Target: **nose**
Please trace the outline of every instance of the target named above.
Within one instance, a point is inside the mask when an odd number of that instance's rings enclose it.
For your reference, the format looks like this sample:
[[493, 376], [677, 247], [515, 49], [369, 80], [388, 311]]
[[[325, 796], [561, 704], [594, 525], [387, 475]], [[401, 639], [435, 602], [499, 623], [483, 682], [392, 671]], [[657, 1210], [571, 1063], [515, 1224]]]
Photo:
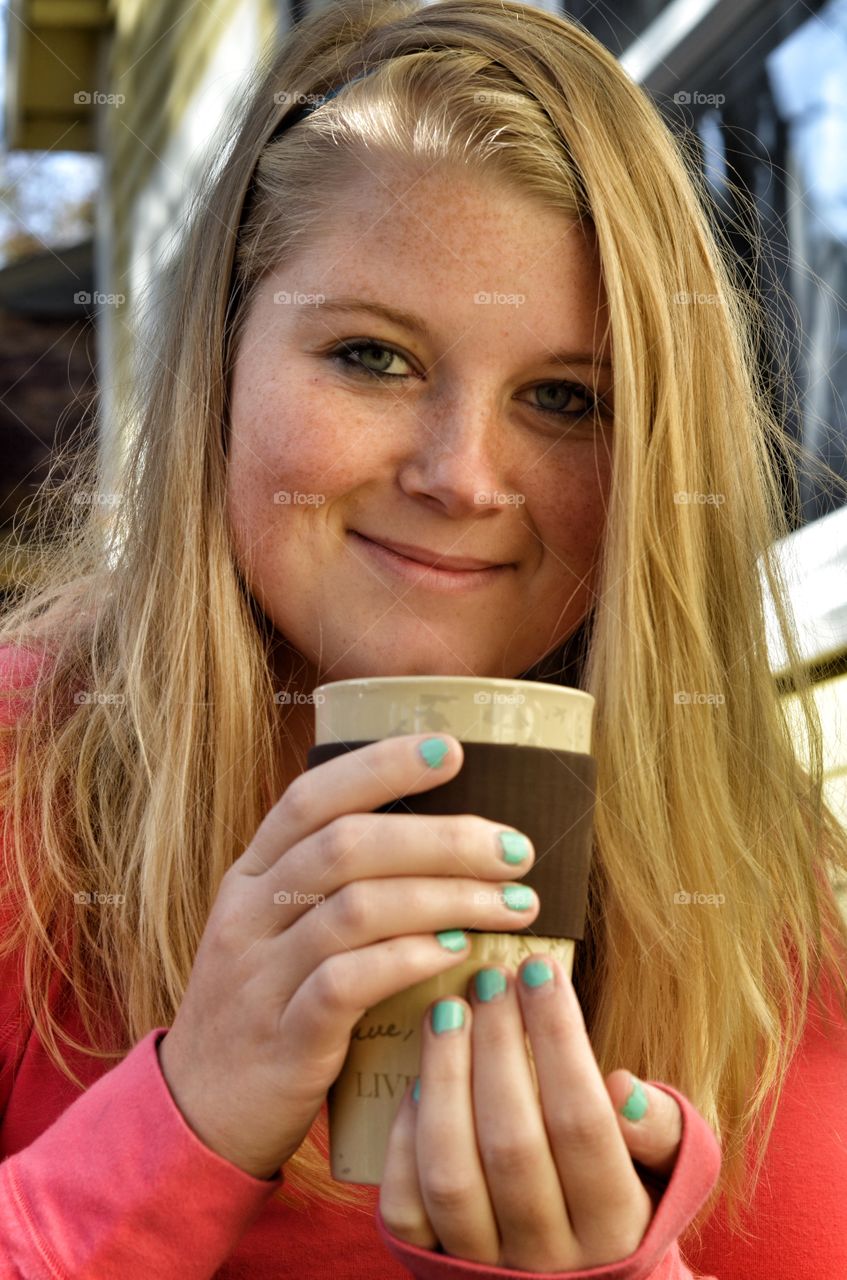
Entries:
[[480, 413], [478, 403], [475, 413], [465, 404], [455, 405], [448, 413], [421, 413], [415, 418], [413, 440], [398, 470], [398, 482], [405, 493], [426, 500], [452, 517], [493, 513], [497, 505], [493, 496], [503, 488], [504, 445], [493, 426], [490, 415]]

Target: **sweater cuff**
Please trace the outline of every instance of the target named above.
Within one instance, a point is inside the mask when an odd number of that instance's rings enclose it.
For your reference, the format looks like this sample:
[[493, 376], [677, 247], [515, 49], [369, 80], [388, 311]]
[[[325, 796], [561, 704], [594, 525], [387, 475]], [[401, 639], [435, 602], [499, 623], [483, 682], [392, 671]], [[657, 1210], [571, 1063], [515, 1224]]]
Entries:
[[168, 1028], [156, 1028], [135, 1045], [122, 1062], [98, 1079], [32, 1144], [5, 1160], [0, 1168], [0, 1181], [5, 1180], [5, 1198], [21, 1224], [13, 1239], [2, 1233], [3, 1248], [11, 1249], [21, 1276], [121, 1276], [125, 1280], [153, 1276], [160, 1280], [206, 1280], [225, 1260], [284, 1179], [282, 1173], [268, 1180], [253, 1177], [207, 1147], [190, 1128], [169, 1091], [158, 1060], [157, 1047]]
[[[626, 1258], [613, 1263], [584, 1270], [551, 1273], [503, 1268], [463, 1260], [403, 1242], [387, 1229], [378, 1208], [376, 1215], [377, 1228], [385, 1246], [417, 1280], [448, 1280], [450, 1276], [487, 1277], [491, 1280], [555, 1280], [562, 1276], [572, 1280], [692, 1280], [692, 1274], [680, 1256], [677, 1239], [695, 1216], [717, 1182], [721, 1165], [720, 1147], [712, 1130], [689, 1100], [669, 1085], [649, 1080], [654, 1087], [664, 1090], [676, 1100], [682, 1113], [682, 1134], [676, 1163], [638, 1249]], [[712, 1276], [701, 1280], [716, 1280]]]

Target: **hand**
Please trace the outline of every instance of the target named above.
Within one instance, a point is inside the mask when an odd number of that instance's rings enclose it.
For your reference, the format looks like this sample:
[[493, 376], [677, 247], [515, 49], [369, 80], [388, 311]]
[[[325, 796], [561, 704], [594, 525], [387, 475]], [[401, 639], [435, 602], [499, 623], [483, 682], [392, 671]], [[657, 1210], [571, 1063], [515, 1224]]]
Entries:
[[[505, 905], [490, 883], [522, 877], [535, 854], [517, 866], [504, 863], [498, 833], [504, 826], [475, 815], [378, 814], [371, 811], [392, 800], [437, 786], [456, 776], [464, 758], [459, 741], [443, 734], [447, 752], [430, 767], [417, 751], [426, 734], [391, 737], [339, 755], [297, 776], [266, 816], [248, 846], [223, 877], [203, 933], [175, 1021], [158, 1046], [162, 1075], [187, 1123], [207, 1146], [258, 1179], [274, 1176], [302, 1143], [347, 1055], [352, 1028], [367, 1010], [385, 999], [468, 960], [469, 949], [446, 951], [434, 934], [466, 924], [492, 932], [532, 923], [539, 909], [538, 897], [519, 915]], [[484, 887], [489, 906], [479, 907], [479, 890]]]
[[[405, 1242], [490, 1266], [553, 1272], [604, 1266], [636, 1252], [674, 1166], [681, 1137], [681, 1110], [666, 1092], [641, 1084], [648, 1106], [643, 1118], [630, 1120], [619, 1114], [631, 1093], [632, 1075], [621, 1068], [603, 1079], [592, 1050], [577, 997], [564, 967], [553, 957], [538, 952], [521, 963], [517, 979], [501, 965], [477, 972], [500, 972], [506, 980], [506, 991], [485, 1002], [476, 996], [474, 975], [468, 985], [468, 1002], [453, 997], [442, 1002], [464, 1010], [464, 1025], [435, 1033], [428, 1008], [423, 1022], [419, 1102], [406, 1090], [390, 1132], [378, 1207], [387, 1230]], [[531, 988], [520, 979], [528, 965], [542, 960], [553, 970], [553, 979]], [[644, 1165], [653, 1192], [642, 1182], [632, 1160]], [[528, 1033], [541, 1100], [524, 1040]]]

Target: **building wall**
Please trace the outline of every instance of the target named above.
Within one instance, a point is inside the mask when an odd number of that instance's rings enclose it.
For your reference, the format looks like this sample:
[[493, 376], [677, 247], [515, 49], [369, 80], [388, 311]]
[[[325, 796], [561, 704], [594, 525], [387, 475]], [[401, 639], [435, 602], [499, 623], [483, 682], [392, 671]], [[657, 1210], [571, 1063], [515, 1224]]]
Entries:
[[101, 148], [106, 166], [99, 224], [99, 289], [126, 301], [103, 309], [100, 337], [100, 363], [104, 409], [104, 453], [111, 457], [120, 442], [114, 434], [123, 391], [128, 385], [135, 353], [145, 341], [144, 316], [155, 322], [157, 277], [179, 242], [180, 231], [201, 170], [228, 111], [238, 103], [244, 79], [278, 37], [281, 11], [274, 0], [114, 0], [114, 25], [105, 54], [108, 91], [126, 98], [119, 108], [106, 106], [100, 112]]
[[[843, 826], [847, 827], [847, 674], [842, 674], [831, 679], [818, 682], [814, 686], [815, 703], [820, 717], [824, 763], [824, 799], [840, 820]], [[791, 725], [795, 726], [794, 737], [800, 759], [808, 765], [808, 757], [804, 748], [804, 737], [796, 696], [784, 695], [783, 702]], [[843, 910], [847, 918], [847, 879], [836, 878], [834, 883]]]

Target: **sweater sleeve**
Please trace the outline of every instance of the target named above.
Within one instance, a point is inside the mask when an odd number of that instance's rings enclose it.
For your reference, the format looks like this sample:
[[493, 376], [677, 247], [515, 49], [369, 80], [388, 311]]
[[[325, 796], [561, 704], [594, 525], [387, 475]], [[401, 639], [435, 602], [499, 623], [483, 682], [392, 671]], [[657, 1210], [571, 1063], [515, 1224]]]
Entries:
[[[549, 1273], [531, 1272], [470, 1262], [405, 1243], [387, 1229], [378, 1209], [376, 1219], [379, 1233], [386, 1246], [417, 1280], [447, 1280], [451, 1277], [484, 1277], [490, 1280], [555, 1280], [562, 1276], [570, 1280], [695, 1280], [693, 1273], [682, 1259], [677, 1241], [697, 1213], [717, 1182], [721, 1164], [720, 1147], [711, 1129], [689, 1100], [669, 1085], [650, 1080], [655, 1087], [663, 1089], [677, 1101], [682, 1113], [682, 1136], [675, 1166], [638, 1249], [626, 1258], [613, 1263], [584, 1270]], [[720, 1277], [706, 1276], [696, 1280], [715, 1280]]]
[[205, 1146], [187, 1124], [171, 1096], [158, 1063], [157, 1046], [167, 1028], [157, 1028], [137, 1043], [120, 1064], [105, 1073], [30, 1145], [0, 1163], [0, 1280], [101, 1280], [105, 1275], [130, 1280], [210, 1280], [283, 1180], [282, 1173], [269, 1180], [256, 1179]]
[[[130, 1280], [210, 1280], [283, 1181], [282, 1174], [271, 1180], [258, 1180], [206, 1147], [188, 1125], [171, 1096], [158, 1061], [157, 1047], [167, 1028], [157, 1028], [142, 1039], [119, 1064], [101, 1076], [31, 1143], [0, 1161], [0, 1280], [101, 1280], [107, 1276]], [[27, 702], [23, 694], [42, 658], [38, 652], [5, 645], [0, 650], [0, 723], [12, 724]], [[6, 960], [0, 984], [0, 1115], [13, 1084], [14, 1066], [11, 1060], [20, 973], [16, 962]], [[0, 925], [14, 910], [14, 901], [0, 903]]]

